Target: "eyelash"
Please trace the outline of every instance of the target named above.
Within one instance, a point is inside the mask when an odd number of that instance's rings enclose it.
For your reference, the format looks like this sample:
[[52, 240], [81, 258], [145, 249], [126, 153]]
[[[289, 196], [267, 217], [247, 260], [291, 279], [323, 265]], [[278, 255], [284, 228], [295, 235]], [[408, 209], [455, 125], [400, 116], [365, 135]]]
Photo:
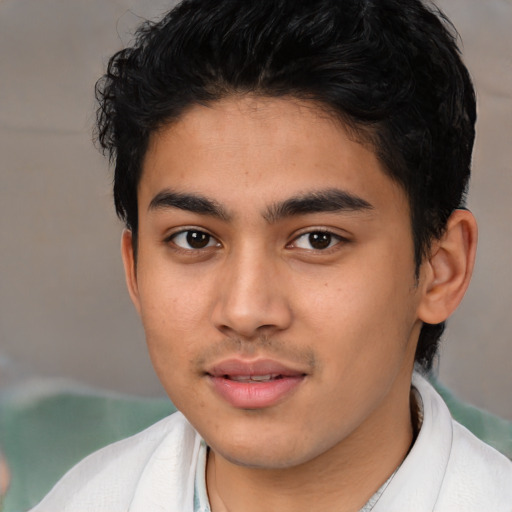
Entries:
[[[333, 249], [340, 244], [348, 242], [348, 240], [340, 235], [326, 229], [321, 229], [317, 228], [302, 233], [295, 237], [288, 245], [288, 247], [295, 247], [300, 250], [313, 251], [321, 253], [327, 252], [331, 249]], [[315, 236], [317, 237], [317, 241], [321, 244], [327, 243], [326, 247], [318, 248], [313, 247], [309, 248], [299, 247], [296, 242], [302, 238], [307, 239], [310, 246], [312, 245], [312, 241], [311, 237]]]
[[[205, 251], [222, 245], [214, 236], [201, 229], [193, 228], [183, 229], [165, 238], [164, 243], [168, 244], [172, 243], [175, 250], [190, 253], [196, 253]], [[302, 233], [296, 236], [291, 242], [286, 245], [287, 248], [295, 248], [306, 251], [313, 251], [319, 253], [331, 252], [329, 250], [334, 248], [340, 244], [348, 242], [347, 239], [326, 229], [321, 229], [317, 228]], [[296, 243], [302, 239], [307, 239], [310, 247], [301, 247]], [[180, 237], [185, 237], [185, 240], [189, 247], [184, 247], [175, 241]], [[322, 245], [326, 245], [323, 247], [314, 247], [312, 246], [315, 241]], [[198, 242], [198, 246], [192, 247], [193, 241]], [[316, 240], [311, 239], [316, 236]], [[205, 245], [201, 246], [204, 241]]]
[[[188, 252], [194, 252], [203, 251], [215, 247], [220, 247], [221, 245], [214, 236], [203, 230], [195, 228], [189, 228], [176, 232], [165, 238], [164, 242], [173, 244], [175, 249]], [[192, 241], [189, 237], [194, 238], [194, 234], [198, 243], [207, 239], [206, 244], [202, 247], [184, 247], [175, 242], [181, 236], [186, 237], [186, 243], [191, 245]], [[211, 244], [212, 240], [216, 243]]]

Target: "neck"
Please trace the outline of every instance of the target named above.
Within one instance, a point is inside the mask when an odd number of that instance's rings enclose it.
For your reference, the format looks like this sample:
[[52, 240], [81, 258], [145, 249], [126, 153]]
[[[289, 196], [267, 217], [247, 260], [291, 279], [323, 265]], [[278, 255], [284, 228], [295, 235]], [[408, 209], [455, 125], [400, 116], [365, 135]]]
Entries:
[[282, 512], [297, 512], [315, 510], [344, 512], [360, 510], [373, 495], [392, 474], [406, 456], [413, 441], [413, 430], [411, 421], [410, 392], [402, 387], [391, 391], [392, 396], [383, 403], [348, 437], [316, 458], [298, 466], [281, 469], [257, 469], [238, 466], [210, 450], [207, 465], [207, 486], [212, 512], [254, 512], [264, 510], [278, 510]]

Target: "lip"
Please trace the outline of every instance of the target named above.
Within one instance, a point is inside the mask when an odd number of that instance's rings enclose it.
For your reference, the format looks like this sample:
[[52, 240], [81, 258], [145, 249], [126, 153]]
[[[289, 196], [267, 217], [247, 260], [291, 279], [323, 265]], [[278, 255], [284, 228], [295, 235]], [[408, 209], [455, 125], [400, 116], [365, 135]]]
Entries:
[[236, 359], [229, 359], [214, 365], [206, 372], [214, 390], [222, 398], [235, 408], [248, 409], [261, 409], [270, 407], [281, 402], [297, 389], [307, 375], [299, 369], [295, 369], [275, 360], [263, 359], [251, 361]]

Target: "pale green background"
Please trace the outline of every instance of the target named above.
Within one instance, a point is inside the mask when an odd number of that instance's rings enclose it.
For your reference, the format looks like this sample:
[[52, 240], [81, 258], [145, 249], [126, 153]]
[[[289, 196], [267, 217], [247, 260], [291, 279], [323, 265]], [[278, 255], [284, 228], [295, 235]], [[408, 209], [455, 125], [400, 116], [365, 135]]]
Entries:
[[[173, 3], [151, 0], [0, 0], [0, 356], [0, 384], [4, 387], [33, 375], [71, 378], [98, 387], [143, 395], [162, 395], [146, 354], [142, 330], [125, 291], [119, 253], [120, 225], [113, 212], [107, 163], [91, 145], [94, 103], [92, 89], [110, 54], [128, 42], [133, 28], [145, 17], [156, 18]], [[463, 398], [512, 420], [511, 332], [512, 328], [512, 75], [512, 4], [510, 0], [445, 0], [440, 3], [457, 26], [463, 38], [465, 57], [478, 88], [479, 120], [470, 205], [480, 221], [480, 247], [474, 283], [458, 314], [451, 320], [440, 366], [441, 379]]]

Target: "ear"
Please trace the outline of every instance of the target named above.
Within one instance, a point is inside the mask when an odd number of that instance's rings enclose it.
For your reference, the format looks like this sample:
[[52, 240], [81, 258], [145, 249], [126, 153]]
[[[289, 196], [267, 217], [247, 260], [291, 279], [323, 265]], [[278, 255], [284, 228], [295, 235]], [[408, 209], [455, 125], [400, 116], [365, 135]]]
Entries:
[[122, 234], [121, 247], [121, 251], [124, 267], [126, 284], [132, 301], [139, 314], [140, 314], [140, 305], [136, 266], [133, 244], [133, 239], [132, 232], [126, 228]]
[[474, 217], [469, 210], [455, 210], [449, 218], [445, 232], [441, 239], [433, 243], [430, 256], [422, 265], [422, 270], [421, 274], [423, 293], [418, 312], [418, 317], [424, 322], [431, 324], [436, 324], [444, 321], [455, 311], [462, 299], [469, 285], [475, 261], [477, 240], [477, 225]]

